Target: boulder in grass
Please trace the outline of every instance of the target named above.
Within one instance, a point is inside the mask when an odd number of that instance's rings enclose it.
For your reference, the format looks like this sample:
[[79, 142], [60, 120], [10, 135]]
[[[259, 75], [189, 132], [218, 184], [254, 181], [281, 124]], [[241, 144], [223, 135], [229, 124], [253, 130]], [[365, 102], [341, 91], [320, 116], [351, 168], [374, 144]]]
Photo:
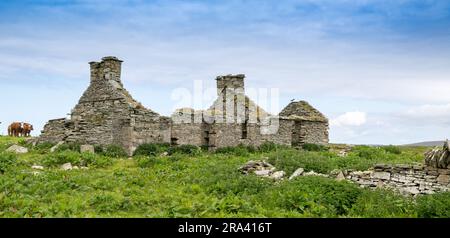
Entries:
[[70, 163], [66, 163], [61, 166], [61, 169], [65, 171], [70, 170], [74, 169], [73, 168], [72, 164], [69, 162]]
[[83, 153], [95, 153], [95, 149], [93, 145], [81, 145], [80, 148], [80, 152]]
[[285, 172], [283, 171], [278, 171], [274, 172], [274, 173], [270, 175], [270, 179], [271, 178], [275, 180], [280, 180], [285, 176]]
[[258, 170], [254, 171], [255, 175], [260, 176], [266, 177], [270, 175], [272, 171], [270, 170]]
[[28, 153], [28, 148], [17, 145], [13, 145], [9, 147], [6, 151], [7, 152], [12, 152], [17, 154], [21, 154]]
[[289, 180], [295, 179], [294, 178], [302, 175], [304, 171], [304, 169], [302, 168], [298, 168], [289, 178]]
[[345, 180], [345, 176], [343, 172], [341, 170], [337, 176], [336, 175], [336, 180], [339, 181]]
[[44, 168], [44, 167], [40, 165], [34, 165], [30, 168], [34, 169], [41, 170], [45, 169]]

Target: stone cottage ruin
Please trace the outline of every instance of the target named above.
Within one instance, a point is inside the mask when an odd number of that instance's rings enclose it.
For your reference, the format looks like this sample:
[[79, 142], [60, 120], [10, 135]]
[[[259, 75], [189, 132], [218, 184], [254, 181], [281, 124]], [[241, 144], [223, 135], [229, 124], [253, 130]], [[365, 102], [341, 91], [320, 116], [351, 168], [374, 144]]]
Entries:
[[328, 144], [328, 119], [322, 114], [305, 101], [292, 102], [281, 111], [279, 115], [270, 115], [245, 95], [244, 78], [243, 74], [220, 76], [216, 78], [217, 86], [217, 98], [207, 110], [196, 110], [189, 108], [178, 109], [169, 117], [162, 116], [155, 112], [146, 108], [132, 98], [128, 91], [124, 88], [120, 78], [122, 61], [114, 57], [103, 57], [101, 62], [90, 62], [90, 84], [70, 114], [70, 119], [64, 118], [51, 120], [45, 125], [38, 142], [49, 142], [56, 143], [61, 141], [97, 145], [117, 144], [122, 146], [131, 154], [142, 143], [169, 143], [173, 145], [190, 144], [200, 146], [205, 146], [211, 149], [242, 144], [257, 146], [265, 142], [272, 142], [285, 145], [300, 145], [305, 143]]

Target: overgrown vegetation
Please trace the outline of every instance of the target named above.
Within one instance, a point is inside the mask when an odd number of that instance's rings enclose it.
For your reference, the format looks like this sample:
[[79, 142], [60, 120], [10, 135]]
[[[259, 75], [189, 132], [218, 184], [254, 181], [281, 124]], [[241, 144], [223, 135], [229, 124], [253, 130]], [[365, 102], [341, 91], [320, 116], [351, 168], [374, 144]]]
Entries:
[[[104, 148], [103, 147], [103, 151], [101, 154], [108, 157], [116, 158], [125, 157], [128, 155], [125, 150], [121, 146], [112, 144], [113, 145], [109, 145]], [[95, 148], [94, 149], [95, 151]]]
[[181, 145], [177, 146], [171, 147], [168, 149], [168, 154], [171, 155], [177, 154], [177, 153], [181, 154], [185, 154], [194, 156], [200, 154], [202, 151], [200, 147], [192, 145]]
[[164, 152], [168, 152], [167, 151], [171, 145], [167, 143], [158, 144], [154, 144], [146, 143], [147, 144], [142, 144], [138, 146], [134, 153], [134, 156], [155, 156]]
[[50, 152], [50, 150], [55, 144], [49, 142], [45, 142], [43, 143], [38, 144], [32, 149], [34, 149], [39, 152], [42, 153], [46, 153]]
[[[382, 147], [354, 146], [346, 157], [341, 157], [332, 149], [294, 149], [268, 143], [256, 148], [243, 146], [224, 148], [214, 152], [206, 152], [194, 146], [143, 145], [131, 160], [114, 146], [96, 149], [97, 153], [79, 153], [76, 145], [68, 146], [53, 153], [49, 152], [50, 144], [32, 148], [29, 153], [17, 155], [3, 152], [9, 146], [19, 142], [16, 138], [0, 137], [0, 217], [450, 217], [450, 193], [444, 193], [422, 196], [415, 199], [402, 196], [388, 190], [379, 189], [375, 190], [363, 189], [352, 183], [345, 181], [338, 181], [328, 178], [310, 176], [277, 182], [251, 175], [243, 175], [237, 169], [249, 160], [267, 160], [278, 168], [286, 171], [288, 176], [299, 167], [318, 172], [326, 173], [334, 169], [366, 169], [377, 163], [407, 163], [422, 162], [422, 154], [428, 148]], [[84, 166], [90, 169], [64, 171], [60, 169], [60, 164], [71, 162], [75, 166]], [[44, 170], [32, 170], [31, 165], [44, 165]]]
[[251, 153], [257, 152], [256, 151], [256, 149], [254, 147], [242, 145], [239, 145], [235, 147], [224, 147], [216, 149], [215, 153], [220, 154], [225, 154], [239, 156], [247, 156]]
[[61, 145], [56, 149], [56, 152], [71, 151], [77, 152], [81, 150], [80, 149], [81, 145], [78, 143], [65, 143]]
[[328, 151], [328, 148], [326, 146], [322, 145], [309, 143], [306, 143], [302, 145], [302, 148], [307, 151]]
[[71, 151], [64, 151], [62, 152], [58, 152], [49, 154], [44, 157], [40, 160], [41, 164], [42, 164], [48, 167], [57, 167], [61, 165], [66, 163], [70, 163], [76, 166], [83, 166], [104, 167], [112, 164], [115, 158], [116, 157], [112, 157], [90, 153], [82, 153]]
[[388, 145], [390, 146], [386, 146], [382, 147], [386, 152], [394, 154], [401, 154], [401, 150], [398, 146]]
[[9, 168], [15, 166], [17, 162], [17, 159], [15, 155], [10, 153], [6, 153], [0, 153], [0, 174], [2, 174], [6, 172]]

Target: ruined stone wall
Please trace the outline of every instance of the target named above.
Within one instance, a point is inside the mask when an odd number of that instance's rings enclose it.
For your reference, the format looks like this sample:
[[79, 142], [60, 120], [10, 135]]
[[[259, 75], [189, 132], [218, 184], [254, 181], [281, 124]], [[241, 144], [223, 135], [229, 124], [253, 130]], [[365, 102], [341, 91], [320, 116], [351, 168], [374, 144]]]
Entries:
[[249, 132], [251, 144], [258, 146], [266, 142], [272, 142], [276, 144], [285, 145], [292, 145], [292, 134], [294, 123], [292, 120], [288, 120], [273, 118], [271, 122], [265, 123], [260, 123], [249, 127]]
[[91, 62], [91, 78], [90, 85], [81, 97], [78, 103], [71, 112], [71, 119], [64, 122], [60, 121], [49, 121], [44, 128], [40, 141], [46, 141], [57, 142], [61, 141], [83, 143], [95, 145], [103, 145], [116, 144], [122, 146], [131, 154], [139, 144], [145, 143], [166, 142], [170, 142], [170, 127], [171, 123], [170, 118], [161, 116], [150, 110], [145, 108], [138, 102], [133, 99], [123, 86], [120, 80], [121, 66], [121, 61], [114, 57], [104, 57], [101, 62]]
[[121, 127], [126, 125], [127, 113], [127, 109], [124, 102], [120, 100], [107, 100], [103, 101], [98, 101], [84, 102], [77, 104], [73, 111], [71, 117], [74, 127], [70, 134], [65, 141], [72, 142], [105, 145], [114, 143], [115, 134]]
[[[292, 141], [292, 137], [293, 121], [289, 120], [280, 120], [275, 124], [270, 124], [252, 123], [248, 124], [238, 123], [221, 124], [217, 123], [211, 125], [211, 129], [210, 140], [211, 146], [219, 148], [222, 147], [236, 146], [240, 144], [247, 145], [258, 146], [266, 142], [272, 142], [276, 144], [291, 145]], [[242, 134], [245, 127], [246, 129], [246, 136]]]
[[359, 184], [363, 187], [369, 187], [373, 188], [382, 187], [393, 189], [407, 195], [428, 194], [444, 191], [450, 191], [450, 169], [440, 169], [421, 166], [423, 165], [387, 165], [381, 164], [375, 166], [373, 170], [367, 171], [345, 171], [345, 178], [355, 182]]
[[131, 107], [125, 100], [107, 100], [88, 103], [82, 103], [77, 105], [73, 111], [73, 117], [74, 128], [70, 134], [66, 141], [74, 141], [82, 143], [103, 145], [114, 144], [122, 145], [130, 154], [136, 149], [138, 145], [143, 143], [170, 142], [170, 118], [159, 116], [145, 110]]
[[199, 146], [206, 144], [206, 142], [204, 138], [206, 136], [203, 132], [204, 128], [203, 124], [199, 123], [183, 123], [179, 124], [173, 123], [172, 125], [171, 132], [172, 144], [176, 145], [180, 145], [189, 144]]
[[46, 123], [40, 136], [38, 140], [38, 143], [44, 142], [57, 143], [60, 141], [63, 141], [67, 137], [71, 130], [73, 125], [70, 121], [65, 118], [60, 118], [62, 119], [57, 119], [51, 120]]
[[203, 111], [196, 111], [191, 108], [182, 108], [177, 110], [172, 114], [171, 119], [171, 144], [176, 145], [182, 145], [189, 144], [199, 146], [207, 145], [208, 143], [207, 138], [209, 129], [207, 124], [203, 122]]
[[147, 143], [170, 143], [171, 133], [171, 122], [170, 118], [161, 116], [154, 116], [148, 115], [148, 112], [141, 112], [139, 113], [135, 113], [131, 115], [132, 120], [131, 125], [131, 140], [129, 144], [124, 144], [131, 150], [129, 151], [134, 151], [140, 144]]
[[328, 144], [328, 122], [313, 121], [309, 121], [303, 120], [301, 121], [296, 121], [293, 132], [293, 144], [298, 145], [306, 143], [321, 144]]
[[214, 123], [210, 125], [210, 147], [217, 148], [233, 146], [236, 146], [240, 144], [248, 144], [248, 139], [243, 139], [242, 136], [242, 123]]

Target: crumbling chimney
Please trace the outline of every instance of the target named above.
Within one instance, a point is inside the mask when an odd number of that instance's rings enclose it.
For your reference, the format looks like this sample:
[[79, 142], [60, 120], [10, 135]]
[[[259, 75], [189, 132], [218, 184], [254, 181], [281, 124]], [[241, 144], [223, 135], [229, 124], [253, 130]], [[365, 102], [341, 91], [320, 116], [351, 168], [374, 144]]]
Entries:
[[121, 63], [124, 62], [120, 60], [116, 57], [112, 56], [106, 56], [108, 57], [103, 57], [101, 62], [90, 62], [90, 74], [91, 82], [97, 80], [113, 80], [119, 83], [121, 83], [120, 77], [121, 73]]
[[217, 84], [217, 94], [220, 95], [224, 90], [225, 89], [229, 89], [233, 90], [236, 94], [243, 94], [245, 93], [244, 88], [244, 81], [245, 75], [243, 74], [232, 75], [230, 74], [231, 75], [219, 76], [216, 78]]

